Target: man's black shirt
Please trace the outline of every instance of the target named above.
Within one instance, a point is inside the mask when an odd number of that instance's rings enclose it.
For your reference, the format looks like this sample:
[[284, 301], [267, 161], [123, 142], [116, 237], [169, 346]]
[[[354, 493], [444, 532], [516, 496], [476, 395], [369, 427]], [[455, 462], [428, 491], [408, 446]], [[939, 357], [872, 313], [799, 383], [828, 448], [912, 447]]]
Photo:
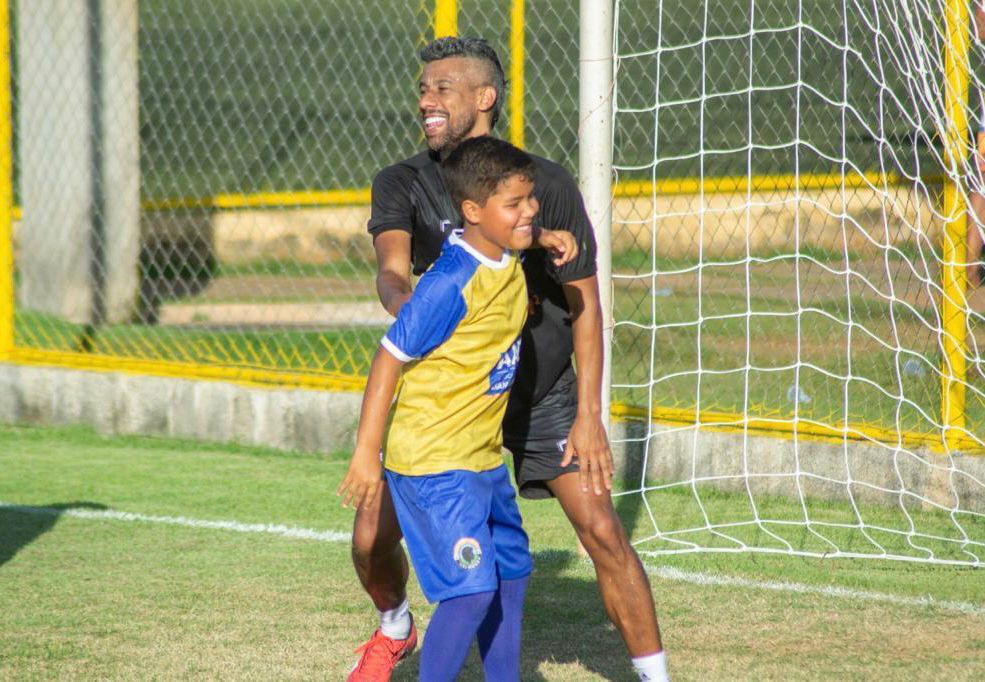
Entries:
[[[579, 246], [579, 255], [574, 261], [559, 268], [552, 263], [545, 249], [531, 248], [522, 255], [530, 303], [527, 322], [523, 330], [520, 363], [510, 400], [511, 406], [535, 404], [548, 392], [570, 363], [573, 347], [570, 313], [561, 284], [596, 275], [596, 242], [581, 196], [573, 179], [560, 165], [532, 155], [536, 168], [534, 194], [540, 205], [534, 226], [572, 232]], [[403, 230], [411, 235], [413, 273], [420, 276], [436, 260], [450, 231], [461, 227], [461, 219], [443, 182], [437, 155], [426, 151], [384, 169], [375, 176], [372, 186], [371, 217], [367, 227], [373, 237], [390, 230]]]

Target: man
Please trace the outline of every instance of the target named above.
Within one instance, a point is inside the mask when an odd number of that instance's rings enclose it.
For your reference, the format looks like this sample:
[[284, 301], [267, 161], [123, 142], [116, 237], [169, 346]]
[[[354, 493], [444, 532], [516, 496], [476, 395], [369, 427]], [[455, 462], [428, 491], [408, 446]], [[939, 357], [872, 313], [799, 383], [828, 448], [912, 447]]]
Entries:
[[[592, 229], [573, 178], [558, 165], [534, 156], [537, 169], [534, 193], [541, 207], [534, 227], [548, 226], [572, 232], [578, 252], [559, 235], [543, 229], [536, 240], [540, 246], [562, 246], [564, 257], [552, 260], [544, 248], [525, 252], [524, 267], [530, 300], [529, 319], [524, 329], [519, 369], [504, 423], [504, 443], [513, 454], [520, 495], [530, 498], [557, 497], [594, 565], [605, 610], [620, 632], [641, 679], [666, 679], [666, 666], [648, 579], [613, 507], [610, 495], [613, 462], [601, 415], [602, 332]], [[484, 40], [469, 38], [439, 38], [419, 52], [424, 65], [418, 103], [428, 150], [381, 171], [373, 181], [371, 231], [378, 263], [377, 289], [382, 305], [394, 316], [411, 294], [410, 269], [420, 275], [436, 259], [450, 230], [461, 221], [441, 178], [439, 164], [463, 139], [492, 133], [505, 97], [505, 79], [497, 55]], [[399, 543], [401, 535], [389, 493], [384, 488], [371, 505], [358, 508], [353, 529], [353, 559], [358, 576], [380, 612], [382, 626], [361, 649], [362, 656], [349, 680], [387, 680], [394, 665], [416, 645], [416, 633], [406, 603], [407, 559]], [[572, 351], [579, 371], [576, 378], [571, 365]]]

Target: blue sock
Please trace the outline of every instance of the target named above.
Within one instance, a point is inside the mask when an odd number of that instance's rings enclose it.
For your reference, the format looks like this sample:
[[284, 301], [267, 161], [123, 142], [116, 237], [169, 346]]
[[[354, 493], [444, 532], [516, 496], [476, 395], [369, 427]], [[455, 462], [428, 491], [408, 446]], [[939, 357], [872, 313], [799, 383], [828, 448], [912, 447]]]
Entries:
[[426, 631], [420, 657], [419, 681], [424, 682], [442, 682], [455, 680], [465, 661], [471, 645], [496, 593], [491, 591], [450, 599], [440, 602], [433, 615]]
[[520, 658], [523, 604], [529, 576], [513, 580], [501, 580], [499, 589], [477, 634], [479, 649], [487, 682], [517, 682], [520, 678]]

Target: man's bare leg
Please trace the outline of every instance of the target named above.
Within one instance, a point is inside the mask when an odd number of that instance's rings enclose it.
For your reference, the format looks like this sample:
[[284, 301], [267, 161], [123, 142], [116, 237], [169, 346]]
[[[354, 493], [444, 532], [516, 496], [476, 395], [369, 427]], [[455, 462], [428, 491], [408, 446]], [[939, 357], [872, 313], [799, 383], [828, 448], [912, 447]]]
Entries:
[[557, 498], [594, 564], [599, 588], [606, 613], [618, 630], [631, 656], [636, 658], [662, 651], [662, 644], [650, 584], [639, 558], [629, 541], [608, 493], [601, 495], [581, 491], [578, 473], [566, 473], [546, 484]]

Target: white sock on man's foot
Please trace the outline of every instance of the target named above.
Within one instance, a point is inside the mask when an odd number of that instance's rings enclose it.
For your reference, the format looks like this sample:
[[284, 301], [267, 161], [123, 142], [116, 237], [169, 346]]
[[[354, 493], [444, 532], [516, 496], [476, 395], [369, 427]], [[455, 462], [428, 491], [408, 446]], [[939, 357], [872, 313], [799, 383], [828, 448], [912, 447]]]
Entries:
[[394, 639], [401, 640], [409, 638], [412, 622], [409, 610], [409, 604], [406, 598], [399, 606], [393, 609], [385, 611], [379, 611], [380, 617], [380, 629], [385, 636]]
[[664, 650], [653, 654], [636, 658], [632, 658], [633, 667], [641, 680], [649, 682], [669, 682], [670, 679], [667, 668], [666, 657]]

